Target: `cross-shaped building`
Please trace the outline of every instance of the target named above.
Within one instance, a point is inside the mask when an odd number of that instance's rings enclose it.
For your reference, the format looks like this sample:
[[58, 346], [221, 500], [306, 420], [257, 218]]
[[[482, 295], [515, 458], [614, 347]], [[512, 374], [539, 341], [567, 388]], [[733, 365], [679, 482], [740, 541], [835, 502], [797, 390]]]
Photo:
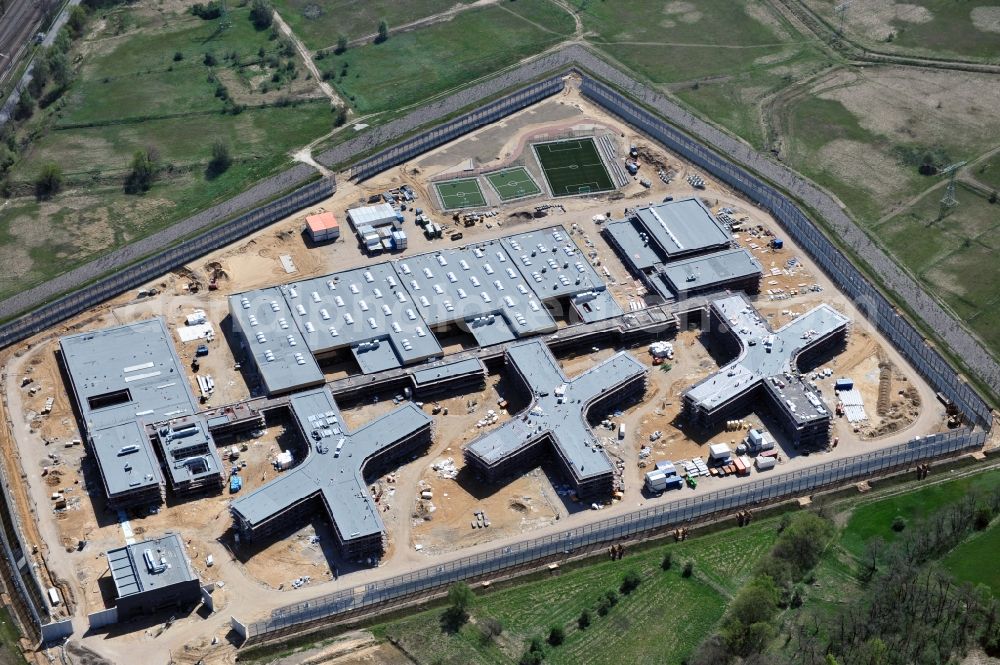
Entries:
[[306, 440], [308, 455], [301, 463], [255, 491], [232, 502], [230, 509], [238, 532], [244, 540], [253, 540], [287, 529], [290, 522], [323, 508], [333, 525], [339, 548], [344, 555], [354, 558], [382, 555], [385, 528], [376, 503], [367, 488], [366, 475], [424, 449], [430, 443], [432, 420], [419, 408], [411, 402], [351, 432], [347, 430], [339, 409], [326, 387], [296, 394], [290, 398], [290, 408], [300, 433]]
[[816, 390], [799, 376], [798, 367], [845, 342], [849, 319], [825, 303], [796, 318], [779, 329], [772, 331], [750, 302], [742, 295], [733, 295], [709, 303], [709, 338], [737, 355], [735, 359], [685, 392], [683, 396], [683, 412], [690, 423], [712, 429], [726, 420], [739, 417], [751, 411], [761, 401], [768, 405], [794, 446], [825, 446], [829, 438], [831, 414]]
[[530, 396], [528, 408], [498, 428], [468, 444], [464, 449], [465, 462], [492, 481], [534, 464], [549, 453], [557, 460], [580, 497], [605, 496], [613, 490], [614, 469], [588, 422], [589, 416], [603, 413], [642, 396], [645, 392], [647, 368], [626, 352], [622, 352], [571, 380], [565, 376], [546, 345], [538, 339], [510, 346], [505, 353], [506, 361], [517, 386]]

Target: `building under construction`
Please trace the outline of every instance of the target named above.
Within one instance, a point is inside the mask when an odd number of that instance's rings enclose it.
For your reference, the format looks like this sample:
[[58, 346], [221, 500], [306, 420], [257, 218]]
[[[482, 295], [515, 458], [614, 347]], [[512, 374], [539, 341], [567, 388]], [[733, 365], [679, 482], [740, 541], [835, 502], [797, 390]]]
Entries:
[[163, 427], [155, 430], [162, 461], [173, 489], [181, 493], [217, 488], [221, 485], [222, 468], [208, 424], [196, 416], [198, 407], [163, 319], [157, 318], [112, 328], [68, 336], [60, 339], [60, 354], [82, 425], [81, 430], [100, 472], [104, 492], [110, 507], [118, 508], [132, 505], [162, 503], [164, 496], [164, 476], [147, 426], [162, 423]]
[[467, 463], [489, 481], [495, 481], [530, 468], [544, 458], [554, 458], [580, 498], [603, 498], [610, 495], [614, 487], [614, 467], [602, 448], [589, 423], [599, 416], [641, 398], [646, 390], [647, 368], [627, 353], [622, 352], [573, 379], [567, 379], [546, 345], [539, 339], [511, 345], [506, 351], [506, 362], [516, 388], [529, 398], [527, 408], [511, 420], [465, 446], [464, 455]]
[[648, 290], [666, 300], [679, 300], [714, 291], [740, 290], [753, 294], [758, 292], [762, 269], [749, 252], [734, 245], [729, 231], [696, 197], [644, 206], [627, 211], [625, 219], [606, 224], [602, 232], [629, 271], [645, 285]]
[[817, 389], [800, 376], [799, 368], [846, 344], [849, 320], [830, 306], [823, 304], [798, 317], [778, 330], [772, 331], [750, 302], [740, 294], [710, 302], [706, 333], [709, 339], [723, 351], [734, 355], [735, 359], [685, 392], [683, 396], [683, 414], [690, 424], [706, 428], [717, 428], [727, 420], [741, 417], [760, 404], [767, 405], [791, 443], [797, 447], [823, 447], [828, 443], [832, 414], [821, 398]]
[[331, 521], [340, 551], [346, 557], [357, 559], [380, 556], [384, 547], [385, 529], [376, 499], [369, 493], [366, 478], [377, 476], [389, 465], [424, 451], [431, 442], [432, 420], [416, 404], [408, 403], [352, 432], [348, 431], [340, 411], [329, 390], [324, 388], [296, 393], [288, 400], [291, 411], [307, 450], [305, 460], [253, 492], [232, 502], [230, 509], [238, 533], [245, 541], [254, 541], [287, 531], [304, 518], [319, 511], [324, 511]]

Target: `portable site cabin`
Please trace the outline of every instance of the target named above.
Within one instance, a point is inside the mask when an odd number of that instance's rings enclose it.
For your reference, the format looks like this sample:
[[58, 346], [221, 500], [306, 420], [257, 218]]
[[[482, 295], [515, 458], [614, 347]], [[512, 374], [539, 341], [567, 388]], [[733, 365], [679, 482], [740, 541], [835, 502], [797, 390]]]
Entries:
[[768, 456], [768, 457], [761, 456], [756, 458], [755, 462], [756, 470], [761, 471], [768, 470], [774, 468], [776, 464], [776, 459], [773, 457]]
[[763, 430], [757, 429], [751, 429], [748, 433], [746, 440], [746, 444], [749, 451], [754, 453], [774, 449], [774, 441], [768, 438]]
[[730, 458], [732, 453], [728, 445], [722, 443], [717, 444], [713, 444], [709, 446], [710, 454], [710, 459], [713, 461], [723, 463], [727, 462]]
[[310, 238], [314, 243], [318, 243], [337, 240], [340, 236], [340, 230], [339, 223], [332, 212], [324, 212], [306, 217], [306, 229]]
[[655, 470], [647, 473], [645, 477], [645, 484], [648, 490], [652, 493], [659, 493], [671, 489], [678, 489], [682, 487], [684, 480], [680, 476], [667, 474], [662, 471]]
[[656, 470], [664, 473], [668, 476], [672, 475], [676, 475], [676, 467], [672, 462], [668, 461], [658, 461], [655, 466]]
[[838, 378], [835, 383], [835, 391], [839, 392], [842, 391], [848, 391], [853, 389], [854, 385], [853, 380], [849, 378]]

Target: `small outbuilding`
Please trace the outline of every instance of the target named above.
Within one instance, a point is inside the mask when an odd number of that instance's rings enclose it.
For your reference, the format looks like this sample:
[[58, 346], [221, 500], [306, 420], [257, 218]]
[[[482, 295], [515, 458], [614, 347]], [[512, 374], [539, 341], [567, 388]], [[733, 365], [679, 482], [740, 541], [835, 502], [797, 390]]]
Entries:
[[311, 240], [315, 243], [319, 243], [337, 240], [340, 236], [340, 228], [339, 223], [335, 216], [332, 212], [324, 212], [312, 215], [306, 217], [306, 230]]
[[199, 602], [201, 598], [200, 583], [192, 568], [185, 552], [183, 543], [178, 534], [167, 534], [162, 537], [128, 545], [107, 551], [108, 564], [115, 586], [117, 611], [119, 620], [125, 620], [141, 614], [148, 614], [170, 608], [179, 608]]

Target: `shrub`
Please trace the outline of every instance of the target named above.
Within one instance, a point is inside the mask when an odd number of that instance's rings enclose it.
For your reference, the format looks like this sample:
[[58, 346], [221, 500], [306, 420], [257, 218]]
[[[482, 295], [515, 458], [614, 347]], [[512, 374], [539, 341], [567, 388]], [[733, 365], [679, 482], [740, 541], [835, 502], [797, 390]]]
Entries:
[[13, 118], [16, 120], [23, 120], [31, 117], [34, 113], [35, 101], [29, 90], [25, 89], [22, 92], [14, 109]]
[[537, 637], [531, 639], [528, 647], [519, 660], [519, 665], [541, 665], [544, 658], [544, 648], [540, 639]]
[[585, 608], [581, 613], [577, 620], [578, 627], [582, 630], [586, 629], [591, 623], [592, 618], [590, 610]]
[[896, 515], [892, 521], [891, 526], [892, 530], [896, 532], [902, 532], [906, 528], [907, 524], [906, 520], [901, 516]]
[[213, 53], [209, 51], [204, 54], [203, 64], [210, 67], [217, 65], [217, 61]]
[[389, 31], [388, 24], [386, 20], [383, 19], [379, 22], [377, 35], [374, 41], [376, 43], [383, 43], [388, 39], [389, 35]]
[[987, 506], [981, 506], [976, 509], [973, 527], [974, 525], [975, 530], [980, 531], [985, 530], [989, 525], [993, 518], [992, 510]]
[[157, 156], [155, 149], [149, 148], [134, 153], [130, 172], [125, 181], [124, 191], [129, 194], [138, 194], [148, 191], [156, 177], [158, 169], [156, 164]]
[[334, 53], [338, 55], [343, 54], [347, 50], [348, 46], [348, 38], [342, 34], [338, 36], [336, 47], [335, 46]]
[[273, 18], [273, 9], [267, 0], [253, 0], [251, 5], [250, 18], [251, 22], [257, 30], [263, 30], [272, 26]]
[[217, 177], [229, 169], [231, 165], [232, 161], [228, 145], [219, 138], [213, 143], [212, 150], [212, 157], [206, 170], [206, 176], [210, 179]]
[[176, 62], [183, 60], [184, 56], [182, 52], [178, 51], [176, 51], [172, 59]]
[[50, 163], [43, 166], [34, 183], [36, 197], [42, 199], [46, 199], [54, 195], [59, 192], [62, 186], [62, 173], [60, 167], [54, 164]]
[[624, 575], [620, 588], [622, 594], [627, 595], [639, 587], [642, 581], [642, 579], [636, 570], [630, 570]]
[[689, 578], [693, 575], [693, 562], [689, 560], [685, 562], [682, 571], [682, 577]]
[[489, 617], [479, 621], [480, 638], [483, 644], [489, 644], [498, 636], [502, 633], [503, 629], [502, 624], [499, 620]]
[[666, 571], [671, 569], [672, 565], [672, 553], [668, 551], [665, 553], [663, 558], [661, 562], [661, 569]]
[[219, 18], [221, 15], [221, 4], [215, 0], [212, 0], [206, 4], [198, 3], [194, 4], [190, 9], [191, 14], [205, 20], [213, 20]]

